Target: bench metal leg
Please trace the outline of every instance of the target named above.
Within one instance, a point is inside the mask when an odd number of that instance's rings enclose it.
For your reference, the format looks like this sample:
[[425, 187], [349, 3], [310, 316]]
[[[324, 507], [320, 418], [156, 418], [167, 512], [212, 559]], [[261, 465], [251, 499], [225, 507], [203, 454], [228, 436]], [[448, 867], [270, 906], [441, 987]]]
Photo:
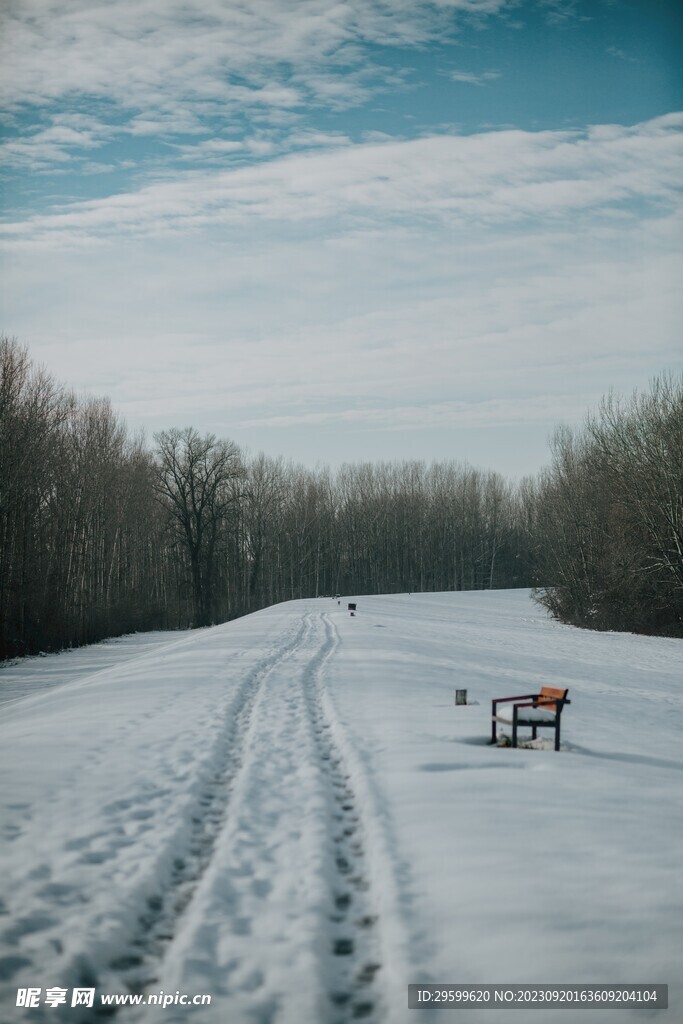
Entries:
[[558, 714], [555, 730], [555, 748], [554, 746], [555, 751], [560, 751], [560, 719]]
[[517, 747], [517, 718], [516, 713], [513, 713], [512, 743], [512, 747], [515, 748]]

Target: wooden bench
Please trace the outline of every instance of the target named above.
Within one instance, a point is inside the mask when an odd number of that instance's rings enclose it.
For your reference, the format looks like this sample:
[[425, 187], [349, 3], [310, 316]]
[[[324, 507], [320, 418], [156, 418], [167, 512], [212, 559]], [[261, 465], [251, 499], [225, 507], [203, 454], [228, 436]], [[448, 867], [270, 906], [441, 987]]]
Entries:
[[[571, 703], [567, 698], [568, 690], [542, 686], [540, 693], [492, 699], [492, 725], [491, 744], [497, 743], [497, 723], [512, 725], [512, 747], [517, 747], [518, 726], [530, 726], [532, 730], [532, 739], [536, 740], [538, 728], [552, 728], [555, 732], [555, 752], [560, 750], [560, 741], [561, 714], [564, 706]], [[507, 704], [507, 707], [497, 707], [502, 704]]]

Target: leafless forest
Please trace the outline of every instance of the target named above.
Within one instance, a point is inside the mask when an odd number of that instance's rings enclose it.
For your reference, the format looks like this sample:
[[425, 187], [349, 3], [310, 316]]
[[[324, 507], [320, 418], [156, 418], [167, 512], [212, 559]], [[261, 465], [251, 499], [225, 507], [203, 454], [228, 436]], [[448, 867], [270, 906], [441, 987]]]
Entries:
[[26, 349], [12, 339], [0, 338], [0, 658], [83, 644], [128, 631], [208, 625], [293, 597], [536, 586], [539, 599], [561, 620], [595, 628], [683, 635], [683, 381], [663, 377], [625, 403], [609, 397], [578, 432], [559, 428], [551, 443], [551, 464], [538, 476], [513, 485], [500, 475], [453, 462], [357, 464], [313, 471], [277, 458], [242, 453], [234, 443], [189, 428], [163, 431], [150, 443], [131, 435], [106, 399], [80, 399], [32, 362]]

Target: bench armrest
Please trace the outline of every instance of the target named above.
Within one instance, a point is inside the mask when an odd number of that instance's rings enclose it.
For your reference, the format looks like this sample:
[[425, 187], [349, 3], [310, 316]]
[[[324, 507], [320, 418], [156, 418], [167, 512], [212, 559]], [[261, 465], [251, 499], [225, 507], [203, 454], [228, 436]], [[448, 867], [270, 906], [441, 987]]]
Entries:
[[540, 694], [528, 694], [526, 695], [521, 695], [492, 699], [492, 706], [495, 707], [495, 705], [502, 702], [515, 701], [526, 701], [540, 698]]

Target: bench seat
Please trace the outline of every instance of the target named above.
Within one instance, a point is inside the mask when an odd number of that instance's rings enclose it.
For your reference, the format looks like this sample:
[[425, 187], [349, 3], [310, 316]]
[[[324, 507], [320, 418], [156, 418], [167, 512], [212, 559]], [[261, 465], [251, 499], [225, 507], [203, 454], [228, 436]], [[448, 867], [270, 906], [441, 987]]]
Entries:
[[517, 718], [518, 724], [549, 723], [555, 724], [556, 715], [555, 711], [540, 707], [511, 705], [499, 708], [496, 717], [498, 721], [512, 724], [514, 717], [515, 706], [517, 709]]

